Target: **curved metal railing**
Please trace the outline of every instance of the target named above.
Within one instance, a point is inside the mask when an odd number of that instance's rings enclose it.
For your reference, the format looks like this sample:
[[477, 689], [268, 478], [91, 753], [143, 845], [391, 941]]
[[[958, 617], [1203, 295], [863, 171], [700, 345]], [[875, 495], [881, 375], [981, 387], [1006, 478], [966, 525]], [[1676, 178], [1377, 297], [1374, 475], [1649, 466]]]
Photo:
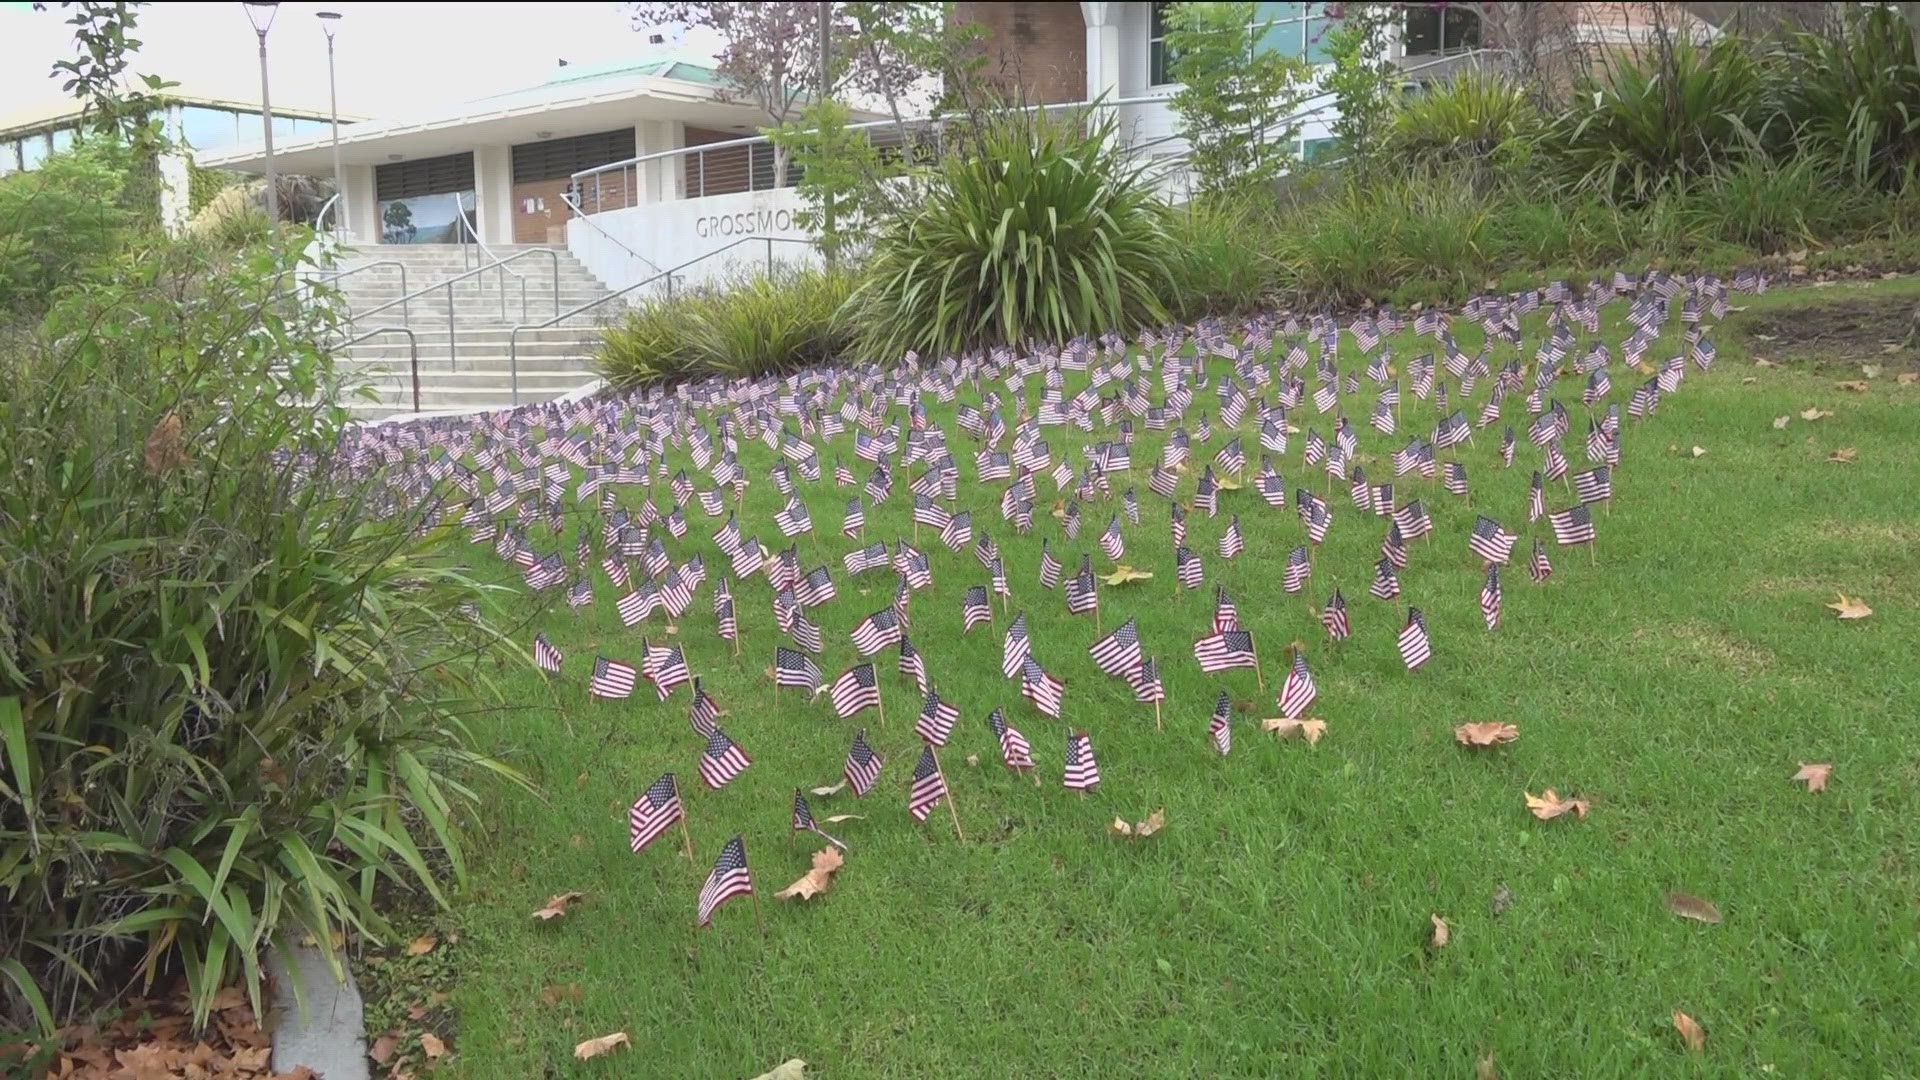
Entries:
[[[348, 314], [349, 333], [355, 322], [428, 294], [445, 289], [447, 294], [447, 327], [450, 368], [456, 357], [456, 310], [454, 285], [492, 270], [501, 270], [501, 321], [507, 318], [504, 276], [508, 264], [530, 256], [544, 255], [551, 259], [553, 308], [559, 317], [558, 255], [553, 249], [541, 247], [523, 250], [489, 264], [443, 279], [363, 312]], [[521, 281], [522, 320], [529, 318], [524, 277]]]
[[404, 326], [385, 326], [369, 330], [357, 336], [352, 337], [333, 347], [336, 351], [344, 349], [379, 335], [389, 333], [398, 333], [406, 336], [409, 346], [413, 412], [417, 413], [421, 411], [421, 392], [419, 368], [419, 352], [417, 336], [413, 330]]

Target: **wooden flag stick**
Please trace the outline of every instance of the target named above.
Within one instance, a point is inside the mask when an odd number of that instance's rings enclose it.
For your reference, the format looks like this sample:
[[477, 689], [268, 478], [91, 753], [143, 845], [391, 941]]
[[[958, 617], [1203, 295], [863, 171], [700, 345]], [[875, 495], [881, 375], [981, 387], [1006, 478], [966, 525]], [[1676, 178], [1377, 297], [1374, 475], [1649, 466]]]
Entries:
[[1587, 545], [1590, 557], [1590, 565], [1597, 565], [1597, 557], [1596, 552], [1597, 542], [1590, 540]]
[[1256, 672], [1257, 684], [1260, 690], [1264, 693], [1264, 679], [1256, 649], [1254, 653]]
[[1156, 698], [1154, 704], [1156, 724], [1156, 731], [1162, 731], [1161, 701]]
[[966, 841], [959, 820], [951, 786], [947, 781], [946, 773], [938, 758], [936, 750], [929, 746], [929, 751], [936, 765], [940, 770], [944, 786], [946, 790], [944, 799], [948, 804], [952, 821], [959, 841], [964, 844]]
[[884, 707], [884, 696], [879, 691], [876, 684], [876, 701], [882, 726], [886, 726], [886, 719]]
[[679, 822], [685, 844], [686, 854], [690, 861], [695, 858], [694, 851], [689, 832], [683, 802]]

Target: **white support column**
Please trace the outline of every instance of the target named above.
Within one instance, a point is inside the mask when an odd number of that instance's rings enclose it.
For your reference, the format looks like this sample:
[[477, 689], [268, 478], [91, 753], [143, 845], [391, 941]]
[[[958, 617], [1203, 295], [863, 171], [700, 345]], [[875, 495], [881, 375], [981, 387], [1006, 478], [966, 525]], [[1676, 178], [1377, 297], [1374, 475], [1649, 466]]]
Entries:
[[512, 227], [513, 211], [511, 157], [511, 147], [502, 145], [477, 148], [474, 152], [475, 194], [477, 205], [477, 229], [482, 242], [492, 245], [513, 243]]
[[[676, 158], [648, 162], [638, 167], [638, 203], [650, 203], [679, 200], [685, 197], [685, 170], [681, 161]], [[646, 155], [679, 148], [684, 145], [685, 124], [678, 120], [642, 120], [635, 125], [636, 155]]]
[[1086, 65], [1087, 83], [1086, 98], [1090, 101], [1105, 95], [1109, 100], [1120, 96], [1120, 2], [1082, 2], [1080, 6], [1086, 30]]
[[375, 166], [367, 164], [343, 165], [342, 189], [350, 242], [360, 245], [383, 243], [383, 229], [376, 195]]

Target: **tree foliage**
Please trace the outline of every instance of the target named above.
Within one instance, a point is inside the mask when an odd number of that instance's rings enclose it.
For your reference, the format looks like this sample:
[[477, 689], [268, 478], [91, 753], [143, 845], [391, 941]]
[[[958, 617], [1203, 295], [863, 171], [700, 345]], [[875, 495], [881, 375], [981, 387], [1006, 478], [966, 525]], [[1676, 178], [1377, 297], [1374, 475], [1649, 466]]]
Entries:
[[1257, 5], [1244, 2], [1183, 3], [1169, 7], [1167, 42], [1172, 75], [1181, 85], [1171, 102], [1191, 146], [1190, 161], [1204, 189], [1216, 192], [1268, 184], [1282, 175], [1293, 158], [1299, 123], [1292, 118], [1305, 98], [1309, 69], [1302, 59], [1258, 48]]

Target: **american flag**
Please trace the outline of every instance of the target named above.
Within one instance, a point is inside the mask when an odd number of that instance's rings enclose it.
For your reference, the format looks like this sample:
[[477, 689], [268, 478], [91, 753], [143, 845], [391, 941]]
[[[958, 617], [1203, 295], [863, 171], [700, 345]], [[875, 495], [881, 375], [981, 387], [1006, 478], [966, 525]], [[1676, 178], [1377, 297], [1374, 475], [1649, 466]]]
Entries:
[[903, 633], [898, 615], [891, 609], [883, 609], [867, 616], [851, 629], [850, 638], [860, 656], [870, 656], [884, 648], [899, 643]]
[[812, 531], [812, 522], [806, 506], [796, 497], [790, 497], [786, 505], [774, 516], [775, 524], [785, 536], [790, 538], [799, 534]]
[[1222, 632], [1241, 629], [1236, 606], [1231, 598], [1223, 588], [1216, 588], [1216, 601], [1213, 613], [1213, 629], [1217, 632]]
[[867, 708], [874, 708], [880, 706], [880, 696], [874, 667], [870, 662], [855, 666], [842, 673], [829, 688], [829, 698], [839, 718], [846, 719]]
[[1445, 476], [1443, 482], [1444, 488], [1449, 494], [1462, 497], [1466, 496], [1469, 492], [1468, 480], [1464, 464], [1457, 462], [1447, 462], [1445, 472]]
[[1236, 475], [1244, 471], [1246, 464], [1245, 454], [1240, 438], [1236, 436], [1221, 448], [1215, 455], [1214, 462], [1225, 472]]
[[1015, 677], [1022, 669], [1023, 662], [1031, 655], [1031, 642], [1023, 611], [1010, 623], [1006, 632], [1003, 647], [1003, 675], [1010, 679]]
[[849, 576], [855, 576], [888, 566], [890, 561], [886, 544], [882, 541], [877, 541], [865, 547], [846, 554], [843, 559], [843, 564]]
[[861, 499], [855, 496], [847, 502], [843, 518], [842, 533], [848, 537], [858, 537], [864, 528], [865, 524], [864, 508]]
[[1256, 478], [1255, 485], [1257, 491], [1264, 502], [1274, 509], [1285, 509], [1287, 504], [1285, 479], [1273, 468], [1271, 461], [1263, 458], [1262, 469]]
[[652, 783], [630, 807], [630, 848], [633, 853], [638, 853], [682, 819], [684, 812], [674, 774], [669, 771]]
[[1611, 486], [1610, 471], [1607, 467], [1601, 466], [1573, 476], [1572, 481], [1576, 497], [1584, 504], [1610, 500], [1611, 496]]
[[1469, 538], [1470, 551], [1487, 563], [1504, 564], [1510, 559], [1513, 548], [1518, 539], [1517, 535], [1506, 532], [1499, 523], [1484, 515], [1478, 515]]
[[823, 675], [812, 659], [800, 651], [783, 646], [776, 646], [775, 681], [776, 687], [802, 688], [812, 693], [817, 691]]
[[799, 604], [805, 608], [817, 607], [833, 600], [838, 594], [827, 567], [823, 566], [815, 569], [794, 584], [794, 593]]
[[553, 553], [527, 567], [524, 574], [527, 586], [536, 591], [544, 591], [560, 583], [566, 576], [565, 563], [559, 553]]
[[1172, 543], [1177, 546], [1185, 544], [1187, 536], [1186, 512], [1176, 503], [1169, 506], [1169, 526]]
[[915, 725], [915, 731], [925, 742], [936, 747], [945, 746], [960, 716], [960, 709], [952, 703], [941, 699], [937, 692], [929, 690], [926, 695], [924, 704]]
[[1069, 613], [1079, 615], [1098, 609], [1098, 595], [1096, 582], [1087, 559], [1083, 556], [1081, 568], [1077, 574], [1067, 582], [1065, 592], [1066, 607]]
[[1310, 541], [1315, 544], [1324, 543], [1328, 534], [1332, 517], [1330, 509], [1325, 501], [1302, 490], [1296, 495], [1308, 495], [1307, 500], [1298, 502], [1300, 513]]
[[1157, 661], [1153, 658], [1146, 658], [1137, 666], [1124, 674], [1137, 702], [1146, 703], [1164, 701], [1166, 697], [1164, 686], [1158, 674]]
[[940, 531], [940, 539], [949, 550], [958, 552], [972, 543], [973, 535], [970, 511], [963, 511], [951, 516], [946, 524]]
[[737, 744], [721, 730], [716, 729], [709, 735], [698, 766], [703, 780], [709, 787], [716, 790], [723, 787], [750, 766], [751, 762]]
[[1210, 720], [1209, 733], [1216, 751], [1224, 757], [1230, 753], [1232, 740], [1231, 723], [1231, 706], [1230, 695], [1223, 689], [1219, 694]]
[[1293, 720], [1302, 717], [1317, 697], [1317, 689], [1307, 666], [1303, 652], [1296, 651], [1291, 668], [1277, 697], [1277, 703], [1283, 717]]
[[1099, 540], [1099, 545], [1103, 553], [1111, 560], [1117, 561], [1124, 553], [1124, 542], [1118, 516], [1110, 517], [1109, 524], [1102, 534]]
[[596, 658], [595, 664], [589, 683], [589, 692], [592, 697], [608, 699], [624, 699], [631, 694], [636, 684], [637, 672], [632, 666], [600, 656]]
[[699, 895], [697, 915], [698, 926], [708, 926], [716, 909], [737, 896], [752, 895], [753, 889], [742, 838], [737, 835], [727, 843], [706, 880]]
[[1157, 462], [1151, 469], [1148, 480], [1149, 489], [1164, 498], [1174, 499], [1178, 479], [1177, 474], [1170, 470], [1162, 468]]
[[1531, 477], [1528, 500], [1528, 521], [1530, 525], [1545, 515], [1544, 492], [1544, 486], [1542, 474], [1536, 470]]
[[544, 633], [536, 634], [533, 644], [533, 659], [539, 669], [550, 674], [559, 674], [564, 660], [562, 652], [551, 643]]
[[1218, 552], [1223, 559], [1232, 559], [1244, 551], [1245, 545], [1237, 514], [1231, 518], [1228, 527], [1218, 542]]
[[1408, 541], [1417, 539], [1432, 531], [1433, 525], [1431, 518], [1420, 500], [1416, 499], [1396, 510], [1392, 516], [1404, 539]]
[[1375, 565], [1375, 575], [1369, 591], [1375, 597], [1384, 600], [1390, 600], [1400, 596], [1400, 584], [1391, 559], [1383, 558]]
[[795, 788], [792, 806], [790, 831], [800, 831], [819, 832], [817, 826], [803, 792], [800, 788]]
[[1408, 670], [1416, 670], [1431, 659], [1432, 652], [1424, 618], [1419, 609], [1409, 606], [1407, 623], [1400, 633], [1398, 639], [1399, 652]]
[[1198, 639], [1193, 646], [1193, 654], [1204, 672], [1211, 673], [1238, 668], [1251, 668], [1257, 665], [1253, 639], [1249, 630], [1221, 631]]
[[1335, 642], [1347, 639], [1352, 634], [1344, 597], [1337, 587], [1334, 594], [1322, 611], [1321, 616], [1322, 624]]
[[1182, 545], [1177, 547], [1175, 552], [1176, 576], [1181, 587], [1187, 589], [1199, 588], [1204, 579], [1204, 566], [1199, 556], [1186, 546]]
[[1055, 557], [1051, 551], [1049, 542], [1043, 540], [1043, 546], [1041, 554], [1039, 577], [1040, 584], [1045, 588], [1052, 589], [1058, 585], [1063, 568], [1061, 562]]
[[1311, 567], [1306, 546], [1300, 545], [1294, 547], [1289, 553], [1283, 579], [1283, 588], [1286, 593], [1292, 594], [1300, 592], [1304, 587], [1311, 574]]
[[576, 609], [592, 604], [594, 596], [592, 584], [589, 580], [583, 578], [578, 580], [569, 588], [566, 598], [569, 607]]
[[1029, 656], [1021, 662], [1021, 690], [1023, 695], [1045, 714], [1056, 719], [1060, 716], [1064, 700], [1064, 682], [1043, 670], [1039, 663]]
[[1192, 507], [1197, 511], [1203, 509], [1210, 518], [1217, 515], [1218, 485], [1211, 466], [1207, 466], [1198, 482]]
[[658, 698], [663, 701], [670, 697], [674, 688], [692, 681], [692, 677], [682, 649], [677, 647], [661, 650], [651, 673]]
[[963, 633], [968, 633], [978, 625], [992, 620], [992, 612], [988, 591], [985, 586], [971, 586], [963, 595]]
[[1017, 771], [1034, 769], [1030, 743], [1019, 731], [1008, 724], [1001, 709], [996, 707], [988, 717], [988, 724], [998, 743], [1006, 766]]
[[856, 797], [862, 797], [869, 792], [876, 782], [884, 762], [872, 749], [866, 741], [864, 727], [856, 732], [843, 768], [845, 778], [852, 788]]
[[1101, 781], [1088, 734], [1084, 732], [1068, 733], [1063, 784], [1070, 790], [1086, 790], [1097, 786]]
[[699, 679], [695, 678], [694, 683], [694, 697], [689, 712], [689, 723], [695, 734], [703, 738], [709, 737], [717, 727], [717, 721], [723, 713], [716, 700], [704, 690]]
[[1549, 513], [1548, 520], [1559, 545], [1565, 546], [1594, 543], [1595, 531], [1588, 506], [1583, 502], [1565, 510]]
[[924, 746], [912, 774], [912, 781], [907, 808], [916, 821], [924, 822], [932, 810], [947, 794], [946, 782], [934, 755], [932, 746]]
[[1530, 577], [1536, 584], [1543, 583], [1552, 575], [1552, 568], [1542, 541], [1536, 537], [1534, 543], [1528, 569]]
[[923, 525], [939, 530], [944, 530], [950, 522], [951, 516], [946, 509], [924, 495], [916, 494], [914, 499], [913, 512], [913, 520], [918, 525]]
[[1500, 620], [1502, 601], [1502, 592], [1498, 565], [1489, 564], [1485, 581], [1479, 597], [1480, 607], [1489, 630], [1496, 629]]
[[1089, 651], [1096, 665], [1102, 672], [1111, 676], [1119, 677], [1139, 666], [1143, 655], [1135, 619], [1129, 618], [1126, 622], [1104, 637], [1092, 643]]

